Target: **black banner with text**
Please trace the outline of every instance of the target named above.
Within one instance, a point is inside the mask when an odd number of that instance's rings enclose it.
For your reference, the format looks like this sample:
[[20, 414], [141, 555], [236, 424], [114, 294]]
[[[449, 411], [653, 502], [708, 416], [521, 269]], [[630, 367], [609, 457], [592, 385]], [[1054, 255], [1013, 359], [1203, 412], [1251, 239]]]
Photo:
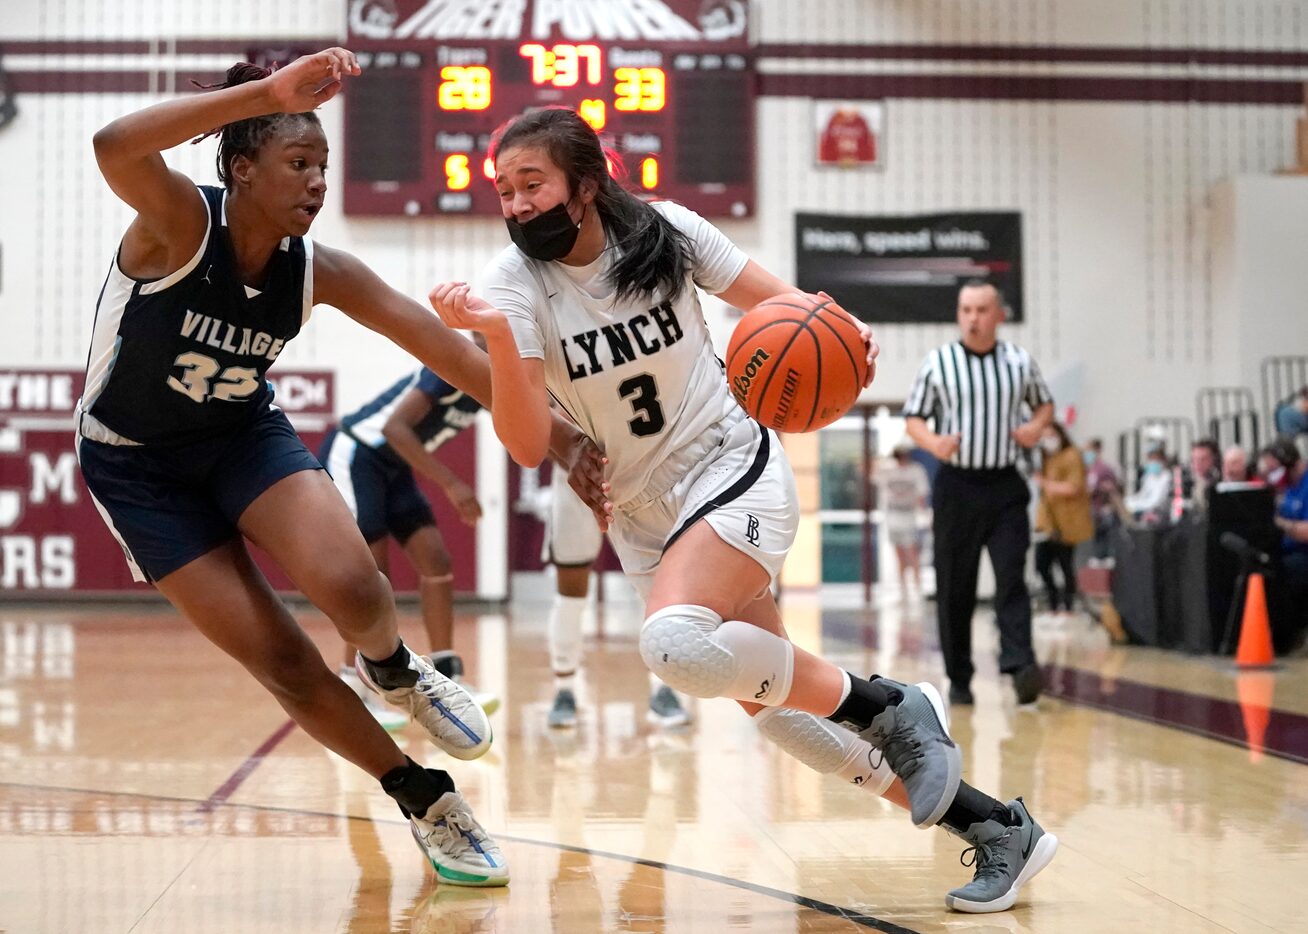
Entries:
[[796, 215], [796, 256], [797, 286], [809, 292], [825, 291], [850, 312], [868, 322], [911, 323], [938, 323], [955, 321], [958, 289], [970, 279], [984, 279], [1000, 289], [1009, 308], [1009, 321], [1022, 321], [1021, 216], [1018, 212], [984, 212], [899, 216], [864, 217], [802, 213]]

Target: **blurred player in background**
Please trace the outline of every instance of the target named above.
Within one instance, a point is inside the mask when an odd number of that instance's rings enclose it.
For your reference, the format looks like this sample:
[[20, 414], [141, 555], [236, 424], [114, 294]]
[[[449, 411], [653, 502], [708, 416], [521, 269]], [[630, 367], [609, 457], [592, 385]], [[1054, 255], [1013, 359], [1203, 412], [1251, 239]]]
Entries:
[[[549, 619], [548, 631], [551, 666], [554, 674], [555, 692], [547, 720], [549, 726], [558, 729], [573, 728], [577, 723], [577, 672], [581, 662], [583, 621], [589, 602], [589, 590], [593, 567], [602, 546], [602, 534], [589, 507], [573, 492], [563, 471], [554, 469], [548, 495], [548, 510], [544, 515], [546, 527], [542, 559], [554, 566], [556, 574], [556, 593]], [[649, 722], [667, 728], [689, 725], [691, 717], [675, 691], [650, 672]]]
[[[463, 658], [453, 651], [453, 578], [451, 559], [428, 500], [416, 483], [415, 472], [441, 488], [465, 524], [473, 527], [483, 514], [474, 490], [434, 455], [437, 450], [474, 421], [481, 404], [425, 367], [395, 383], [377, 397], [343, 419], [324, 441], [318, 455], [355, 518], [382, 574], [389, 573], [389, 538], [399, 543], [418, 574], [421, 614], [433, 666], [446, 677], [463, 683]], [[348, 644], [340, 675], [363, 698], [383, 726], [389, 729], [403, 726], [408, 720], [401, 712], [378, 702], [376, 695], [365, 687], [354, 666], [354, 648]], [[489, 714], [499, 707], [498, 696], [468, 688], [480, 706]], [[593, 528], [589, 509], [577, 499]]]
[[919, 519], [929, 507], [930, 485], [925, 468], [911, 458], [912, 446], [900, 443], [892, 452], [892, 461], [877, 472], [876, 479], [882, 490], [882, 506], [889, 539], [895, 550], [898, 562], [901, 597], [907, 599], [909, 594], [908, 580], [912, 579], [914, 588], [921, 596], [920, 561], [920, 546], [922, 535]]

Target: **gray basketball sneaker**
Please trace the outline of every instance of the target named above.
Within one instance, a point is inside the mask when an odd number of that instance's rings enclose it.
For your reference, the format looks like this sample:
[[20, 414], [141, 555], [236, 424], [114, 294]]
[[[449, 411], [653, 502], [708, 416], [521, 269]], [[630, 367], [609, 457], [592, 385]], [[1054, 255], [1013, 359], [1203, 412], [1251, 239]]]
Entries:
[[440, 881], [454, 885], [491, 887], [505, 885], [509, 880], [509, 871], [499, 847], [476, 820], [462, 795], [455, 791], [448, 791], [422, 816], [410, 815], [411, 830], [415, 841], [433, 867]]
[[577, 722], [577, 706], [574, 692], [566, 687], [556, 692], [547, 720], [548, 726], [555, 729], [564, 729], [576, 727]]
[[881, 752], [894, 774], [902, 781], [909, 799], [912, 819], [917, 827], [929, 827], [939, 822], [955, 797], [961, 776], [961, 751], [948, 734], [944, 702], [936, 688], [927, 682], [910, 685], [879, 677], [873, 682], [901, 695], [901, 700], [876, 716], [860, 736]]
[[674, 691], [666, 685], [661, 685], [650, 697], [647, 718], [653, 724], [669, 729], [687, 726], [691, 721], [691, 717]]
[[[1054, 834], [1048, 833], [1033, 819], [1020, 797], [1008, 803], [1009, 810], [1019, 823], [1006, 828], [993, 819], [973, 824], [962, 837], [973, 845], [963, 851], [960, 861], [965, 865], [976, 865], [972, 882], [948, 892], [945, 899], [946, 906], [953, 910], [974, 913], [1002, 912], [1013, 905], [1021, 887], [1050, 863], [1058, 847], [1058, 839]], [[965, 862], [969, 852], [974, 862]]]
[[386, 699], [391, 704], [408, 711], [411, 717], [423, 727], [437, 746], [450, 755], [463, 760], [477, 759], [488, 750], [492, 741], [492, 731], [486, 714], [465, 688], [438, 672], [429, 659], [410, 651], [407, 668], [383, 668], [374, 666], [360, 654], [356, 653], [356, 670], [363, 684]]

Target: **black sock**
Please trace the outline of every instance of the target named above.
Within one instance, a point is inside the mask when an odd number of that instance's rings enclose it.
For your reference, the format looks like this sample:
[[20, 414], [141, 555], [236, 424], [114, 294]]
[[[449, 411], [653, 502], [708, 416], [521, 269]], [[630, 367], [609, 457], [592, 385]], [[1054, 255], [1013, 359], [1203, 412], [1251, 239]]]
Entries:
[[417, 683], [418, 672], [409, 667], [410, 651], [401, 640], [395, 652], [383, 660], [377, 661], [368, 658], [360, 652], [360, 657], [364, 660], [371, 678], [380, 687], [386, 691], [404, 687], [411, 687]]
[[432, 805], [444, 794], [456, 789], [448, 772], [432, 769], [425, 769], [406, 757], [407, 765], [394, 768], [380, 779], [383, 790], [395, 800], [406, 817], [416, 814], [420, 816], [425, 815]]
[[452, 679], [462, 677], [464, 670], [461, 657], [453, 651], [446, 650], [433, 653], [429, 657], [437, 671], [446, 677]]
[[966, 833], [972, 825], [989, 820], [995, 820], [1004, 826], [1009, 826], [1014, 822], [1007, 806], [964, 782], [960, 782], [956, 795], [939, 824], [958, 834]]
[[383, 660], [374, 660], [360, 654], [371, 667], [378, 668], [403, 668], [408, 666], [409, 652], [403, 641], [399, 640], [398, 646], [392, 654]]
[[871, 679], [866, 680], [850, 673], [851, 687], [849, 694], [839, 706], [827, 719], [843, 724], [856, 731], [867, 729], [873, 719], [893, 703], [897, 703], [900, 698], [899, 692], [874, 682], [877, 676], [873, 675]]

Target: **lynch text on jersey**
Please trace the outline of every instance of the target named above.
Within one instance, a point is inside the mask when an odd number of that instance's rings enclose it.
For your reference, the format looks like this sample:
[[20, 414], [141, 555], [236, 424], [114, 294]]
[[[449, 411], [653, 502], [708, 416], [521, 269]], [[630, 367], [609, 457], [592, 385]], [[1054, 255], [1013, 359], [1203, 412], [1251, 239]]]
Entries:
[[240, 355], [251, 355], [272, 361], [277, 358], [285, 342], [284, 338], [274, 338], [267, 333], [233, 325], [209, 316], [186, 310], [180, 331], [181, 335], [211, 347]]
[[633, 315], [624, 322], [616, 322], [564, 338], [561, 343], [570, 379], [574, 381], [601, 372], [607, 367], [616, 367], [635, 360], [640, 356], [649, 356], [683, 338], [683, 332], [670, 302], [665, 301], [645, 312]]

